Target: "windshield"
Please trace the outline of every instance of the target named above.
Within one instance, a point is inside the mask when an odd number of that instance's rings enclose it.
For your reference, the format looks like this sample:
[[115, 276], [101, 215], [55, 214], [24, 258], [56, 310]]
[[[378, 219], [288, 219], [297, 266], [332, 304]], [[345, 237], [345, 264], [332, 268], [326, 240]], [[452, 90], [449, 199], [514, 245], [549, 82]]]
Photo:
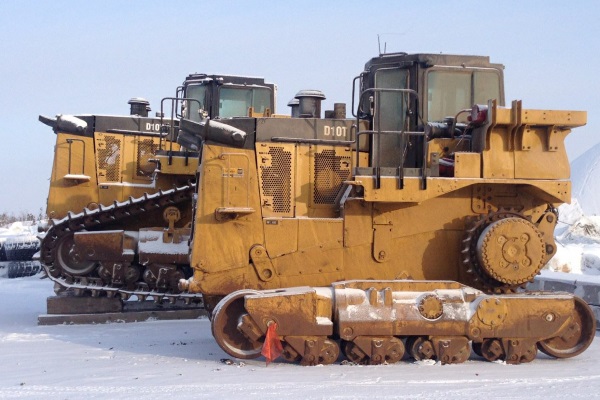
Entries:
[[256, 113], [263, 113], [268, 109], [272, 111], [271, 100], [271, 93], [270, 89], [263, 87], [220, 87], [219, 117], [223, 118], [248, 116], [248, 111], [251, 106]]
[[428, 108], [427, 117], [428, 121], [440, 121], [449, 116], [454, 116], [461, 110], [470, 108], [475, 104], [487, 104], [487, 100], [494, 99], [500, 101], [500, 79], [499, 75], [496, 71], [474, 70], [461, 70], [433, 70], [428, 73], [428, 93], [427, 104]]

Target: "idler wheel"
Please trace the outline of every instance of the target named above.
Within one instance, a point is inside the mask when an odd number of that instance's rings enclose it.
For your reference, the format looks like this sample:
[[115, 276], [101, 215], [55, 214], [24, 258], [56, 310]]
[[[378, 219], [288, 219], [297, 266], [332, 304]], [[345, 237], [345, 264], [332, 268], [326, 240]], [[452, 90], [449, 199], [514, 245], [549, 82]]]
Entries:
[[242, 317], [247, 314], [244, 304], [244, 296], [257, 293], [256, 291], [246, 290], [240, 290], [230, 294], [224, 298], [218, 303], [213, 311], [212, 322], [211, 327], [213, 336], [221, 348], [228, 354], [234, 357], [242, 359], [251, 359], [260, 357], [263, 343], [249, 338], [238, 328], [242, 322]]
[[432, 341], [424, 337], [418, 336], [416, 337], [410, 337], [407, 341], [406, 347], [408, 350], [411, 357], [417, 361], [424, 360], [432, 360], [437, 358], [434, 347]]
[[560, 336], [538, 342], [538, 347], [540, 351], [550, 356], [558, 358], [567, 358], [577, 356], [588, 348], [594, 338], [596, 330], [596, 321], [594, 315], [588, 305], [581, 299], [575, 296], [575, 312], [572, 316], [571, 322], [561, 331]]
[[74, 234], [69, 234], [60, 239], [56, 247], [56, 253], [55, 260], [59, 267], [66, 273], [73, 276], [88, 276], [96, 267], [96, 263], [92, 261], [82, 260], [75, 250], [74, 239]]
[[493, 222], [485, 228], [479, 237], [476, 248], [478, 260], [485, 274], [497, 281], [511, 285], [520, 285], [532, 280], [538, 273], [543, 266], [546, 255], [546, 245], [542, 234], [535, 225], [524, 219], [516, 217], [510, 217]]

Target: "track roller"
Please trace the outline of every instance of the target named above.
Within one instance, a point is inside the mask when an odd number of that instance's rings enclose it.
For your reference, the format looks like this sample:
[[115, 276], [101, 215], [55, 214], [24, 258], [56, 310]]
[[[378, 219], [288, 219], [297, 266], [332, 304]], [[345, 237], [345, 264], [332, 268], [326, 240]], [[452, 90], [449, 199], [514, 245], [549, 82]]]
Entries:
[[402, 341], [395, 337], [376, 337], [360, 336], [351, 341], [343, 341], [343, 349], [344, 355], [351, 361], [360, 364], [378, 365], [384, 363], [395, 363], [401, 360], [405, 351], [405, 347]]
[[324, 337], [302, 336], [286, 336], [285, 341], [295, 352], [300, 358], [300, 364], [305, 366], [309, 365], [330, 364], [334, 363], [338, 359], [340, 352], [339, 345], [334, 341]]

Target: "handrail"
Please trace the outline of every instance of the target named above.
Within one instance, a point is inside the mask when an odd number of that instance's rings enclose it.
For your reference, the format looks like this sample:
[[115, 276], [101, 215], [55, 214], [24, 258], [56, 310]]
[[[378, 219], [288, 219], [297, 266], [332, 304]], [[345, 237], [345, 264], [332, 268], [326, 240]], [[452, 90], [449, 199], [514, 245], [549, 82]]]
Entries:
[[[376, 142], [377, 150], [376, 165], [372, 165], [375, 171], [375, 187], [380, 188], [381, 166], [381, 144], [380, 135], [385, 134], [398, 134], [402, 136], [401, 143], [406, 143], [405, 137], [407, 134], [414, 135], [423, 135], [423, 132], [410, 132], [404, 129], [400, 131], [381, 131], [381, 114], [380, 110], [381, 104], [380, 97], [381, 93], [405, 93], [409, 96], [414, 96], [416, 103], [416, 116], [418, 120], [419, 101], [418, 92], [412, 89], [376, 88], [370, 88], [361, 92], [358, 101], [358, 106], [363, 103], [366, 95], [375, 95], [373, 101], [375, 108], [370, 114], [376, 116], [376, 130], [362, 131], [358, 130], [356, 135], [357, 151], [357, 166], [358, 164], [358, 152], [359, 136], [362, 134], [376, 135]], [[360, 122], [358, 115], [358, 108], [356, 114], [354, 111], [354, 88], [356, 84], [356, 80], [362, 77], [362, 75], [354, 78], [353, 87], [353, 114], [357, 119], [357, 127]], [[403, 176], [404, 153], [401, 162], [397, 167], [399, 177]], [[402, 180], [399, 187], [403, 187]], [[371, 153], [375, 149], [372, 146]]]
[[[164, 138], [170, 135], [173, 139], [175, 136], [175, 116], [179, 114], [177, 114], [177, 110], [180, 102], [186, 101], [190, 101], [198, 103], [199, 110], [201, 106], [200, 101], [196, 99], [192, 98], [181, 97], [175, 96], [177, 97], [166, 97], [161, 100], [160, 122], [161, 128], [159, 146], [159, 150], [163, 150], [162, 145]], [[169, 127], [167, 130], [167, 126], [164, 122], [164, 101], [170, 101], [171, 108], [170, 121]], [[173, 141], [170, 142], [169, 151], [171, 152], [173, 151], [172, 147]], [[171, 164], [172, 160], [171, 156], [169, 156], [169, 164]]]

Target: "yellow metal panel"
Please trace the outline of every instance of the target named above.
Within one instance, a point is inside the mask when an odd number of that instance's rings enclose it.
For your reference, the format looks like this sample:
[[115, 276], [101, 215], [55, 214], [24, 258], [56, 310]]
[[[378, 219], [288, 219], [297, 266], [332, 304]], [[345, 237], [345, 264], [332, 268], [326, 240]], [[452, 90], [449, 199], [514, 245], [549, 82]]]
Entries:
[[302, 285], [301, 276], [320, 275], [329, 273], [333, 274], [340, 273], [343, 268], [342, 258], [343, 228], [343, 219], [303, 219], [298, 220], [298, 252], [274, 259], [273, 262], [283, 283], [288, 276], [299, 276], [300, 280], [294, 285]]
[[125, 196], [123, 192], [123, 186], [121, 185], [99, 184], [98, 193], [98, 200], [99, 204], [104, 205], [108, 205], [112, 204], [114, 200], [123, 199]]
[[[570, 176], [570, 169], [569, 162], [564, 144], [564, 139], [571, 130], [559, 130], [555, 128], [543, 126], [526, 126], [520, 130], [516, 137], [515, 160], [515, 178], [552, 179], [568, 179]], [[550, 141], [552, 141], [552, 149], [549, 148]]]
[[481, 154], [477, 153], [457, 152], [455, 155], [455, 169], [454, 176], [457, 178], [477, 178], [481, 177]]
[[373, 176], [357, 176], [354, 181], [364, 188], [364, 199], [368, 202], [396, 202], [417, 203], [455, 191], [465, 187], [481, 183], [519, 185], [525, 190], [536, 190], [544, 193], [537, 193], [548, 202], [570, 202], [570, 182], [566, 180], [541, 180], [519, 179], [514, 180], [508, 179], [449, 178], [427, 178], [427, 189], [421, 189], [421, 178], [404, 177], [404, 189], [397, 189], [397, 177], [381, 177], [381, 188], [375, 189]]
[[557, 125], [563, 127], [577, 127], [585, 125], [587, 122], [587, 112], [583, 111], [553, 110], [545, 110], [523, 109], [521, 119], [522, 123], [532, 125]]
[[[245, 159], [253, 160], [255, 156], [252, 150], [236, 149], [235, 154], [244, 154], [232, 158], [223, 156], [231, 152], [232, 148], [209, 144], [204, 144], [202, 161], [203, 172], [198, 183], [200, 187], [196, 208], [194, 231], [195, 239], [191, 248], [191, 265], [195, 271], [195, 278], [206, 293], [225, 293], [223, 287], [216, 287], [212, 285], [222, 285], [226, 288], [235, 286], [234, 281], [242, 282], [246, 279], [257, 280], [256, 273], [249, 263], [250, 249], [256, 244], [264, 244], [263, 223], [259, 210], [261, 209], [257, 190], [258, 180], [255, 167], [243, 172], [244, 177], [231, 177], [224, 173], [232, 166], [244, 166]], [[218, 221], [214, 212], [225, 204], [236, 205], [246, 204], [257, 212], [240, 215], [230, 220]], [[205, 272], [213, 273], [228, 271], [221, 279], [218, 274], [211, 280]], [[254, 188], [246, 192], [247, 187]], [[232, 278], [227, 282], [227, 276]]]
[[373, 203], [369, 203], [359, 199], [350, 199], [346, 201], [344, 208], [344, 247], [353, 247], [364, 244], [370, 244], [372, 241], [372, 209]]
[[378, 203], [373, 206], [373, 221], [374, 227], [387, 226], [393, 226], [393, 238], [401, 237], [424, 233], [429, 231], [449, 229], [460, 230], [464, 228], [463, 216], [471, 214], [471, 191], [468, 187], [444, 196], [430, 199], [417, 205], [397, 203]]
[[343, 232], [343, 220], [340, 218], [330, 219], [298, 219], [298, 249], [301, 251], [316, 247], [320, 249], [338, 248], [342, 248]]
[[[326, 284], [322, 279], [328, 274], [330, 274], [329, 279], [333, 278], [338, 279], [342, 277], [343, 263], [343, 252], [341, 248], [334, 248], [325, 250], [313, 247], [313, 248], [290, 254], [272, 260], [279, 275], [280, 280], [284, 286], [299, 286], [303, 285], [302, 277], [306, 278], [308, 282], [319, 279], [319, 285]], [[297, 279], [287, 279], [294, 276]]]
[[298, 219], [290, 218], [265, 218], [263, 221], [266, 247], [270, 257], [275, 258], [298, 250]]
[[512, 145], [511, 134], [511, 130], [504, 126], [497, 126], [492, 132], [488, 133], [486, 149], [482, 152], [483, 178], [514, 178], [514, 152], [510, 150]]
[[[58, 132], [56, 138], [55, 153], [46, 212], [52, 218], [62, 219], [69, 211], [78, 212], [87, 207], [93, 208], [90, 203], [97, 202], [98, 194], [95, 166], [93, 138], [78, 136]], [[90, 180], [79, 180], [67, 179], [68, 175], [75, 176], [87, 176]]]

